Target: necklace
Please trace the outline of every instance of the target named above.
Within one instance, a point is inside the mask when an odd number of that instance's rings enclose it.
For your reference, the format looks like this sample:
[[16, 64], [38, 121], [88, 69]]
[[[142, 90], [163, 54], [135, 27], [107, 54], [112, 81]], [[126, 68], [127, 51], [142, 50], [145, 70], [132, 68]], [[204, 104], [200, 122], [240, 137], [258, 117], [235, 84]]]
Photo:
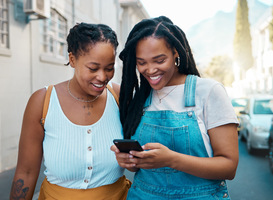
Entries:
[[70, 89], [70, 81], [72, 80], [69, 80], [67, 86], [68, 92], [70, 95], [72, 97], [76, 100], [78, 101], [88, 103], [93, 102], [101, 95], [96, 96], [94, 99], [90, 100], [84, 100], [74, 96], [71, 92]]
[[176, 89], [178, 85], [177, 85], [172, 89], [165, 95], [161, 98], [160, 98], [158, 93], [156, 90], [157, 97], [158, 95], [159, 103], [161, 103], [162, 99], [163, 99], [167, 96], [173, 91], [175, 90], [173, 89]]

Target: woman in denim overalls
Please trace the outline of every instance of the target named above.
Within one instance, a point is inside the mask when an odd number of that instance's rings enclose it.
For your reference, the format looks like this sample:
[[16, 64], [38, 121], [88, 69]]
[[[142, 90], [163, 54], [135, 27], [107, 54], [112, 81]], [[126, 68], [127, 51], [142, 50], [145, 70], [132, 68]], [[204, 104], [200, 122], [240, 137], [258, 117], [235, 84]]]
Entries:
[[[238, 144], [236, 127], [237, 119], [228, 97], [222, 85], [216, 81], [200, 78], [189, 46], [185, 35], [182, 30], [171, 22], [168, 18], [162, 16], [154, 19], [145, 19], [136, 25], [129, 35], [124, 49], [120, 55], [124, 65], [120, 97], [120, 113], [125, 138], [137, 139], [143, 147], [144, 151], [140, 152], [132, 151], [128, 154], [119, 152], [114, 145], [110, 148], [116, 152], [116, 156], [120, 166], [136, 172], [132, 186], [126, 198], [130, 200], [141, 199], [149, 200], [178, 199], [230, 199], [225, 180], [234, 178], [238, 162]], [[136, 65], [140, 75], [140, 81], [136, 72]]]

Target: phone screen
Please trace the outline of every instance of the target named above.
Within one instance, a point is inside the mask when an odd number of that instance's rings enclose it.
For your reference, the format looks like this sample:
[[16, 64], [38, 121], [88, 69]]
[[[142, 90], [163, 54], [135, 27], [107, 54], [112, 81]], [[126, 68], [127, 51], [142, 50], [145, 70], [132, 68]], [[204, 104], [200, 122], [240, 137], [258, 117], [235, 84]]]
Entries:
[[127, 153], [128, 153], [132, 150], [139, 151], [143, 151], [142, 147], [141, 146], [137, 140], [125, 139], [117, 139], [113, 140], [113, 141], [115, 145], [116, 145], [120, 152]]

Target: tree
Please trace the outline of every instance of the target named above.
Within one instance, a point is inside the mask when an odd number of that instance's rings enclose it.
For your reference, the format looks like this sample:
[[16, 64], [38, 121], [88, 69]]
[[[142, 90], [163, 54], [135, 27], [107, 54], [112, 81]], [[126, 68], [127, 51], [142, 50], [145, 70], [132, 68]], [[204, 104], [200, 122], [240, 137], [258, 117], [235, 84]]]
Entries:
[[271, 8], [272, 10], [272, 18], [270, 23], [269, 24], [269, 39], [270, 39], [272, 46], [272, 50], [273, 48], [273, 7]]
[[253, 62], [252, 51], [251, 39], [250, 30], [250, 25], [248, 19], [248, 9], [247, 0], [238, 0], [237, 6], [236, 21], [236, 25], [234, 39], [233, 47], [234, 49], [234, 60], [240, 68], [241, 69], [240, 71], [244, 72], [251, 67], [252, 67]]
[[233, 68], [233, 63], [232, 59], [228, 56], [224, 55], [220, 56], [217, 56], [213, 57], [211, 61], [204, 71], [204, 76], [214, 79], [226, 86], [231, 86], [234, 80]]

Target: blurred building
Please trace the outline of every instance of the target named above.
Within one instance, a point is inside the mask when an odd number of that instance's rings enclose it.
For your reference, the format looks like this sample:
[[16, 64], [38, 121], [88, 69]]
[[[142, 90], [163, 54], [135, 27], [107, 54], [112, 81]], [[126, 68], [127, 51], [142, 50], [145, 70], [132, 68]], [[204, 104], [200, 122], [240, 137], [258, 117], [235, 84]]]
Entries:
[[[235, 96], [246, 96], [250, 94], [260, 93], [269, 94], [273, 94], [273, 45], [269, 38], [269, 26], [272, 20], [272, 8], [269, 8], [260, 18], [256, 24], [251, 28], [252, 42], [252, 49], [254, 61], [253, 67], [248, 70], [245, 75], [245, 79], [241, 80], [238, 76], [239, 74], [238, 70], [234, 72], [236, 81], [234, 82], [233, 86], [236, 92]], [[234, 66], [235, 71], [239, 67]]]
[[269, 8], [260, 19], [258, 23], [253, 27], [253, 53], [255, 61], [255, 65], [252, 70], [252, 75], [254, 78], [251, 90], [253, 92], [264, 93], [268, 93], [273, 94], [273, 45], [269, 38], [269, 26], [272, 21], [272, 8]]
[[[0, 172], [10, 168], [15, 167], [17, 159], [18, 145], [24, 109], [31, 94], [38, 89], [48, 85], [57, 83], [72, 78], [73, 72], [73, 68], [63, 65], [68, 62], [66, 40], [69, 29], [77, 23], [83, 22], [92, 23], [103, 23], [108, 25], [114, 29], [117, 33], [120, 44], [118, 50], [118, 54], [125, 43], [127, 35], [133, 26], [142, 19], [149, 17], [146, 11], [139, 0], [0, 0], [0, 66], [1, 70], [0, 75]], [[117, 57], [116, 72], [113, 81], [120, 83], [122, 64]]]

